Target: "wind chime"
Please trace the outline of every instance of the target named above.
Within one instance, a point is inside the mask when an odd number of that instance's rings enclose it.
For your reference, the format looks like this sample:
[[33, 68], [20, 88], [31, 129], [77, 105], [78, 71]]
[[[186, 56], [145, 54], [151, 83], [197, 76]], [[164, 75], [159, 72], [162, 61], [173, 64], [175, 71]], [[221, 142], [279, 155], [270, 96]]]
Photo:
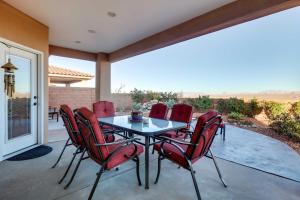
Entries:
[[[11, 98], [14, 96], [15, 90], [15, 78], [14, 71], [18, 69], [11, 63], [10, 54], [10, 46], [8, 46], [9, 50], [9, 55], [8, 62], [2, 66], [1, 67], [3, 70], [4, 68], [4, 77], [5, 91], [8, 97]], [[7, 46], [6, 43], [5, 45]]]

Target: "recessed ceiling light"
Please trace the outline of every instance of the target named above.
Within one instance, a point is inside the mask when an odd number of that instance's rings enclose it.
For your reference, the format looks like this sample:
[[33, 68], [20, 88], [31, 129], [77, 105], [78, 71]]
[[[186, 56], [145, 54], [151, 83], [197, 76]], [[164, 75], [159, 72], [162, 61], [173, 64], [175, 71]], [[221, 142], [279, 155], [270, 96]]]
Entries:
[[106, 13], [108, 14], [107, 15], [110, 17], [116, 17], [116, 13], [111, 11], [110, 11]]
[[79, 40], [75, 41], [76, 44], [80, 44], [81, 42], [82, 41], [77, 41]]
[[87, 31], [90, 33], [95, 34], [96, 32], [97, 31], [91, 29]]

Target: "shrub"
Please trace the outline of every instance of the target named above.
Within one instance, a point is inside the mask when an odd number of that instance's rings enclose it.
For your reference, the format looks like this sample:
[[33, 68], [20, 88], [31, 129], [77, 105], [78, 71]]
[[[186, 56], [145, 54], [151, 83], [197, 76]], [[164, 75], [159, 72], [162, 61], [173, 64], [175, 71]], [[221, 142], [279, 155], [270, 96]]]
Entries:
[[226, 100], [224, 99], [220, 99], [217, 101], [217, 105], [216, 109], [221, 113], [227, 113], [227, 107]]
[[176, 102], [174, 99], [169, 99], [169, 100], [165, 102], [165, 103], [170, 110], [174, 105]]
[[240, 113], [236, 112], [231, 112], [228, 116], [228, 118], [233, 120], [240, 121], [244, 119], [245, 119], [246, 116]]
[[188, 103], [192, 105], [195, 109], [199, 111], [203, 111], [208, 109], [212, 107], [213, 103], [211, 99], [210, 100], [209, 96], [199, 96], [198, 98], [192, 99], [188, 99]]
[[286, 135], [297, 140], [299, 143], [300, 141], [300, 122], [295, 120], [287, 113], [284, 113], [279, 116], [278, 116], [276, 120], [272, 122], [270, 126], [277, 132], [281, 134]]
[[274, 102], [272, 101], [268, 101], [270, 102], [265, 102], [264, 107], [265, 112], [268, 118], [272, 120], [276, 120], [279, 117], [284, 113], [284, 105], [281, 103]]
[[160, 96], [161, 96], [159, 92], [150, 91], [146, 91], [145, 97], [146, 101], [156, 100], [160, 100]]
[[260, 106], [258, 101], [256, 100], [258, 99], [251, 99], [251, 101], [250, 102], [245, 104], [245, 114], [249, 117], [254, 117], [256, 115], [260, 114], [263, 108], [261, 107], [263, 106]]
[[130, 95], [134, 103], [142, 103], [144, 101], [145, 97], [145, 92], [141, 90], [139, 90], [135, 88], [134, 89], [134, 90], [130, 92]]
[[176, 102], [178, 98], [178, 94], [177, 93], [167, 92], [160, 92], [162, 93], [158, 93], [160, 94], [160, 98], [159, 100], [164, 102], [168, 102], [167, 101], [172, 99], [173, 100]]
[[229, 113], [233, 112], [240, 113], [245, 113], [245, 104], [243, 100], [236, 98], [230, 97], [232, 98], [226, 99], [219, 99], [217, 103], [217, 110], [222, 113]]
[[296, 119], [300, 120], [300, 101], [299, 101], [297, 102], [296, 102], [292, 105], [291, 112]]

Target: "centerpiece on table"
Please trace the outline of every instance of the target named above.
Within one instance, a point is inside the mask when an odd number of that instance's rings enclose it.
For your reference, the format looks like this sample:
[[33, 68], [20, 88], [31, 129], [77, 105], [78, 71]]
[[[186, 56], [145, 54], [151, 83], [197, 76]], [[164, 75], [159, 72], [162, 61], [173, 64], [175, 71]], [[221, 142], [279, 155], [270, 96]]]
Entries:
[[142, 112], [143, 107], [141, 103], [134, 103], [133, 105], [133, 109], [131, 113], [131, 116], [130, 121], [135, 122], [142, 122], [143, 120], [143, 110]]

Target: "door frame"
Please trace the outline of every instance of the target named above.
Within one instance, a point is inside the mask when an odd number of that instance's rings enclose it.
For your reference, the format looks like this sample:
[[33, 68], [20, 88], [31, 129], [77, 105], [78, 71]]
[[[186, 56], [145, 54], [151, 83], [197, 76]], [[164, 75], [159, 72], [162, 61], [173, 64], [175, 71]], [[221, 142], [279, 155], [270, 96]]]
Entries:
[[[7, 155], [3, 156], [3, 145], [5, 141], [5, 133], [0, 133], [0, 161], [4, 160], [8, 158], [23, 152], [36, 147], [47, 142], [46, 137], [47, 130], [46, 132], [47, 121], [45, 120], [48, 107], [46, 102], [47, 98], [47, 91], [43, 90], [48, 83], [47, 72], [48, 71], [45, 67], [44, 62], [44, 52], [36, 50], [31, 48], [14, 42], [1, 37], [0, 36], [0, 41], [1, 41], [13, 47], [36, 54], [37, 56], [37, 93], [38, 97], [37, 114], [37, 144], [23, 149], [17, 152]], [[2, 105], [0, 105], [0, 123], [4, 123], [6, 118]], [[0, 104], [4, 103], [4, 99], [0, 99]], [[0, 88], [0, 90], [4, 90], [4, 88]]]

